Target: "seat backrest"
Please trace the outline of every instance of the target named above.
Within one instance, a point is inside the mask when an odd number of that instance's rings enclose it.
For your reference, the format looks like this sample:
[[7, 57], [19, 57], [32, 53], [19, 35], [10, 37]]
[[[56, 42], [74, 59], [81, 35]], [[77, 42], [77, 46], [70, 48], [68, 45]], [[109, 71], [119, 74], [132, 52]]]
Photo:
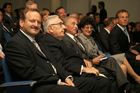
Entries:
[[35, 81], [30, 80], [32, 81], [12, 81], [12, 80], [8, 66], [6, 60], [5, 59], [1, 61], [0, 64], [1, 64], [3, 69], [4, 79], [5, 83], [1, 84], [0, 87], [0, 88], [4, 88], [6, 91], [6, 93], [30, 93], [32, 88], [31, 88], [34, 84], [35, 83], [37, 82]]
[[2, 64], [3, 71], [4, 75], [4, 78], [5, 82], [11, 82], [11, 77], [8, 66], [5, 60], [6, 59], [2, 60], [1, 64]]

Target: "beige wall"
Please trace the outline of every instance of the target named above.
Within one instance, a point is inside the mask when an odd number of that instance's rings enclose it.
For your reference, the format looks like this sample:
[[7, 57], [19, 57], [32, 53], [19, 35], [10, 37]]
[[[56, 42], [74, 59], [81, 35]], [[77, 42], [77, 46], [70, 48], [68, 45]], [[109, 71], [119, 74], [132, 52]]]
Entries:
[[[115, 14], [118, 10], [123, 9], [127, 9], [129, 11], [130, 15], [130, 21], [140, 21], [140, 15], [139, 11], [140, 5], [140, 0], [102, 0], [105, 2], [107, 11], [108, 12], [108, 16], [115, 16]], [[92, 0], [91, 6], [93, 4], [97, 5], [99, 3], [97, 2], [101, 0]]]
[[89, 5], [88, 0], [65, 0], [67, 1], [66, 4], [67, 4], [66, 7], [68, 13], [75, 12], [77, 12], [84, 13], [84, 14], [88, 12], [89, 10]]
[[[118, 10], [123, 9], [127, 9], [129, 11], [130, 15], [130, 21], [140, 21], [140, 14], [138, 9], [140, 8], [140, 0], [101, 0], [104, 1], [106, 6], [105, 8], [106, 8], [108, 13], [108, 17], [115, 16], [115, 14]], [[89, 10], [89, 6], [91, 6], [93, 4], [97, 5], [99, 1], [102, 1], [100, 0], [65, 0], [67, 1], [66, 5], [67, 4], [66, 8], [68, 12], [72, 12], [76, 11], [86, 14]]]
[[[63, 5], [66, 9], [68, 13], [74, 12], [78, 12], [86, 14], [89, 10], [89, 7], [93, 4], [97, 5], [97, 3], [101, 0], [36, 0], [39, 5], [40, 10], [41, 9], [45, 7], [51, 9], [49, 10], [53, 11], [58, 7], [61, 5]], [[140, 21], [140, 14], [138, 9], [140, 8], [140, 0], [102, 0], [105, 2], [107, 11], [108, 13], [109, 18], [110, 16], [114, 16], [117, 10], [121, 9], [124, 8], [122, 9], [127, 9], [129, 11], [130, 15], [130, 21]], [[18, 8], [23, 7], [25, 2], [25, 0], [0, 0], [0, 5], [1, 7], [3, 3], [7, 1], [10, 2], [11, 2], [15, 5], [13, 6], [15, 9]]]

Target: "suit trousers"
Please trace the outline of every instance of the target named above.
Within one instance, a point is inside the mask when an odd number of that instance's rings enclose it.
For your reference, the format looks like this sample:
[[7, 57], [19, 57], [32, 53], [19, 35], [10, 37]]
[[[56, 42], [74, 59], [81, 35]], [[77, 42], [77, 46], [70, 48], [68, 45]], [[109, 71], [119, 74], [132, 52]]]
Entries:
[[37, 86], [34, 88], [33, 89], [32, 93], [116, 93], [114, 92], [110, 92], [110, 89], [111, 83], [108, 79], [101, 77], [96, 77], [93, 75], [89, 75], [89, 77], [74, 77], [74, 81], [73, 81], [75, 85], [75, 87], [71, 87], [63, 85], [59, 85], [51, 84], [53, 85], [49, 84], [50, 85], [44, 84]]
[[80, 93], [78, 89], [74, 87], [67, 86], [63, 85], [58, 85], [54, 84], [50, 85], [49, 83], [49, 85], [45, 84], [43, 85], [41, 85], [37, 87], [33, 88], [31, 93]]

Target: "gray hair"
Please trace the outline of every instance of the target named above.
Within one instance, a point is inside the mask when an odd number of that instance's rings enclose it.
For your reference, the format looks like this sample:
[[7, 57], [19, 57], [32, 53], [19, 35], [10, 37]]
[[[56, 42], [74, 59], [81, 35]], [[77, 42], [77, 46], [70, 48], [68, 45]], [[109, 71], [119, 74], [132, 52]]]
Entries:
[[47, 17], [49, 18], [47, 20], [43, 22], [43, 25], [44, 33], [48, 33], [48, 27], [56, 22], [52, 21], [57, 18], [59, 18], [59, 16], [57, 15], [52, 15]]

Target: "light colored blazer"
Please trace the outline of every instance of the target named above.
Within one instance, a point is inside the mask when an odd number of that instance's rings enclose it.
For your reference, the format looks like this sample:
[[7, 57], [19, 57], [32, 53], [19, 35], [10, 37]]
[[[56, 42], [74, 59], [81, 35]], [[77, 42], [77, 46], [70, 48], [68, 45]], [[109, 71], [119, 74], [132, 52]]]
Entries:
[[87, 37], [84, 35], [82, 34], [84, 33], [80, 33], [78, 36], [81, 40], [84, 45], [84, 46], [86, 49], [87, 53], [90, 58], [93, 58], [99, 56], [101, 54], [103, 54], [103, 52], [101, 52], [98, 48], [97, 44], [96, 43], [92, 37]]

